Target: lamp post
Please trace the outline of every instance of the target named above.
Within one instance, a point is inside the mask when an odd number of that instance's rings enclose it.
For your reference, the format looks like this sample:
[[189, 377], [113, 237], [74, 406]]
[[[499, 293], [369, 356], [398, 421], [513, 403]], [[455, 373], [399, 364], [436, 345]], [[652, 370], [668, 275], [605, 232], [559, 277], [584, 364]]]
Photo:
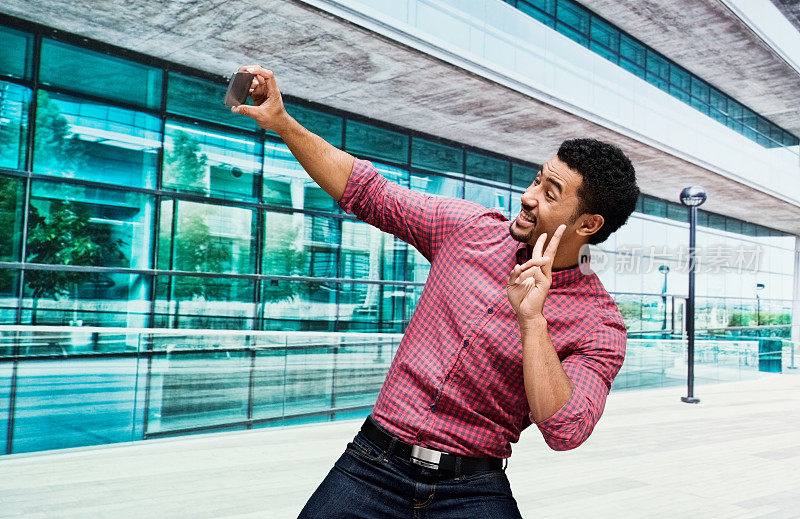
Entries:
[[687, 396], [680, 399], [686, 403], [699, 403], [699, 399], [694, 397], [693, 393], [694, 379], [694, 321], [695, 299], [695, 255], [697, 208], [706, 201], [707, 197], [706, 191], [701, 187], [697, 186], [691, 186], [683, 189], [680, 195], [680, 200], [683, 205], [689, 207], [690, 215], [689, 266], [689, 290], [687, 302], [687, 319], [688, 351]]
[[760, 297], [759, 292], [765, 288], [765, 283], [757, 283], [756, 287], [757, 309], [757, 323], [758, 337], [762, 336], [760, 328], [761, 324], [760, 319]]
[[667, 326], [667, 276], [670, 271], [669, 266], [665, 265], [661, 265], [658, 271], [664, 275], [664, 280], [662, 288], [662, 301], [664, 309], [663, 314], [664, 312], [663, 318], [662, 331], [666, 332]]

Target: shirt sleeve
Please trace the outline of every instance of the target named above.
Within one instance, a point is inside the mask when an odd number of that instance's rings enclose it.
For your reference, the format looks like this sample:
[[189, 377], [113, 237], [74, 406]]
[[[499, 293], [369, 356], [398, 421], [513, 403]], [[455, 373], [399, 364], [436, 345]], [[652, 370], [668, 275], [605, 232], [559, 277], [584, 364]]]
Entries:
[[554, 450], [568, 450], [576, 448], [588, 438], [603, 412], [607, 396], [610, 390], [612, 381], [621, 368], [625, 354], [627, 334], [623, 323], [616, 322], [603, 323], [588, 336], [575, 351], [562, 361], [562, 366], [574, 385], [573, 393], [567, 403], [551, 417], [537, 424], [547, 444]]
[[442, 243], [449, 234], [471, 217], [476, 216], [489, 210], [479, 204], [465, 200], [433, 196], [406, 188], [383, 177], [370, 161], [356, 160], [339, 205], [345, 212], [356, 215], [359, 219], [399, 238], [415, 247], [428, 261], [432, 261]]

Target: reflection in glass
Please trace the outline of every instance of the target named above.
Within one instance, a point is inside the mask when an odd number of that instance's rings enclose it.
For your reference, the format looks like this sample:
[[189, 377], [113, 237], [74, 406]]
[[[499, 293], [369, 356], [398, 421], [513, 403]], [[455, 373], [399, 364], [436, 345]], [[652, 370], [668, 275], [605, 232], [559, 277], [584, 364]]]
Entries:
[[[11, 177], [0, 176], [0, 261], [12, 262], [20, 261], [21, 239], [21, 231], [23, 223], [24, 189], [22, 180]], [[0, 292], [5, 293], [7, 288], [9, 288], [8, 281], [11, 277], [12, 272], [4, 268], [0, 273]]]
[[[150, 276], [134, 274], [97, 273], [30, 270], [25, 272], [25, 286], [23, 296], [22, 324], [61, 326], [106, 326], [140, 328], [148, 326], [148, 317], [150, 310]], [[94, 351], [102, 345], [87, 343], [87, 347]], [[86, 340], [91, 340], [88, 332]]]
[[411, 172], [409, 181], [411, 189], [418, 190], [432, 195], [441, 196], [452, 198], [463, 198], [463, 180], [431, 174], [427, 174], [418, 172]]
[[486, 180], [499, 183], [506, 185], [510, 182], [510, 163], [507, 161], [475, 153], [468, 152], [466, 160], [466, 174], [468, 178], [470, 177], [481, 180]]
[[0, 74], [20, 78], [26, 78], [30, 77], [32, 57], [33, 35], [5, 27], [0, 26], [0, 41], [4, 42], [0, 50]]
[[516, 163], [512, 163], [512, 177], [511, 182], [513, 186], [525, 189], [529, 187], [533, 182], [538, 173], [538, 169], [536, 168], [525, 166]]
[[[135, 193], [37, 181], [33, 181], [31, 189], [31, 203], [28, 215], [26, 261], [43, 264], [142, 268], [149, 268], [152, 204], [148, 196]], [[47, 318], [50, 323], [65, 323], [70, 320], [107, 324], [113, 322], [120, 325], [142, 326], [140, 317], [134, 318], [126, 314], [139, 314], [147, 311], [145, 301], [149, 300], [149, 281], [138, 275], [39, 270], [25, 272], [25, 297], [30, 298], [30, 322], [37, 323], [37, 308], [43, 306], [51, 311]], [[87, 312], [86, 317], [81, 317], [75, 312]], [[70, 317], [65, 313], [68, 308], [74, 313]]]
[[337, 315], [336, 294], [338, 285], [334, 283], [318, 281], [299, 281], [265, 280], [261, 282], [262, 290], [262, 301], [260, 310], [261, 328], [267, 330], [333, 331]]
[[247, 279], [182, 276], [158, 276], [156, 287], [155, 318], [155, 327], [171, 328], [216, 329], [251, 329], [253, 316], [253, 282]]
[[343, 331], [378, 332], [401, 332], [403, 324], [403, 312], [405, 303], [406, 287], [402, 286], [375, 284], [348, 284], [342, 284], [339, 301], [338, 330]]
[[156, 109], [161, 105], [162, 71], [151, 67], [47, 39], [43, 39], [41, 47], [41, 60], [39, 80], [45, 84], [57, 86], [104, 98]]
[[337, 277], [337, 258], [341, 235], [338, 219], [313, 215], [305, 215], [300, 213], [288, 214], [272, 212], [266, 212], [265, 217], [263, 266], [262, 271], [264, 275], [331, 277]]
[[488, 208], [496, 210], [509, 217], [509, 208], [510, 190], [502, 188], [477, 184], [470, 182], [465, 182], [465, 199], [476, 202]]
[[334, 146], [342, 148], [342, 135], [343, 119], [340, 117], [304, 107], [296, 106], [298, 105], [287, 104], [286, 108], [289, 114], [294, 118], [302, 125]]
[[411, 166], [417, 167], [432, 171], [460, 175], [463, 168], [463, 151], [459, 149], [419, 138], [412, 138]]
[[233, 134], [228, 134], [203, 128], [199, 126], [186, 126], [168, 122], [166, 128], [164, 162], [164, 187], [178, 190], [223, 196], [233, 196], [239, 198], [249, 198], [254, 196], [254, 179], [260, 167], [260, 161], [256, 153], [256, 144], [254, 138]]
[[407, 163], [408, 157], [409, 137], [404, 134], [353, 121], [348, 120], [346, 126], [346, 149], [358, 155], [377, 158], [397, 163]]
[[222, 103], [226, 90], [226, 86], [172, 72], [170, 71], [167, 92], [167, 112], [178, 114], [193, 118], [210, 121], [251, 130], [258, 130], [258, 126], [252, 118], [232, 113], [229, 108]]
[[204, 426], [219, 425], [247, 420], [248, 395], [250, 375], [250, 355], [246, 352], [236, 351], [220, 352], [186, 353], [168, 353], [166, 357], [158, 356], [153, 358], [151, 371], [147, 429], [144, 434], [160, 433]]
[[264, 147], [263, 201], [269, 204], [297, 209], [308, 209], [332, 212], [340, 212], [336, 202], [310, 178], [293, 156], [285, 144], [266, 140]]
[[382, 274], [400, 272], [393, 263], [395, 259], [394, 254], [387, 254], [387, 250], [393, 250], [395, 238], [364, 222], [348, 220], [343, 220], [342, 224], [341, 245], [341, 277], [353, 279], [382, 279]]
[[160, 144], [160, 120], [151, 115], [50, 93], [40, 90], [37, 97], [37, 106], [34, 157], [34, 172], [134, 187], [153, 188], [156, 171], [157, 153]]
[[12, 452], [16, 453], [130, 441], [135, 439], [133, 418], [137, 397], [136, 390], [137, 382], [144, 383], [138, 375], [141, 360], [132, 358], [106, 358], [73, 360], [24, 362], [20, 363], [17, 378]]
[[[173, 256], [167, 264], [159, 264], [159, 268], [195, 272], [240, 273], [254, 273], [254, 257], [252, 253], [255, 239], [253, 230], [255, 226], [255, 213], [249, 209], [182, 201], [172, 201], [164, 200], [162, 204], [162, 222], [159, 230], [160, 240], [159, 261], [169, 260], [164, 251], [172, 250]], [[173, 221], [164, 221], [169, 217]], [[173, 205], [177, 205], [177, 212]]]
[[24, 87], [0, 81], [0, 167], [12, 169], [24, 169], [28, 119], [28, 113], [31, 94], [30, 90]]

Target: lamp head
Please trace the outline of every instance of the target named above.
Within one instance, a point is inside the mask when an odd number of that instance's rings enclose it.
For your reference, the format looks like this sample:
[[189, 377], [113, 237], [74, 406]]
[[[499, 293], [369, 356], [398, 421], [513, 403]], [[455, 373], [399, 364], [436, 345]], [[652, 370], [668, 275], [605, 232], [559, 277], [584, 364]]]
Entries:
[[707, 199], [707, 194], [704, 188], [697, 186], [691, 186], [683, 189], [680, 195], [681, 204], [691, 207], [701, 206]]
[[667, 274], [671, 271], [670, 270], [669, 266], [665, 265], [661, 265], [660, 267], [659, 265], [659, 272], [666, 275]]

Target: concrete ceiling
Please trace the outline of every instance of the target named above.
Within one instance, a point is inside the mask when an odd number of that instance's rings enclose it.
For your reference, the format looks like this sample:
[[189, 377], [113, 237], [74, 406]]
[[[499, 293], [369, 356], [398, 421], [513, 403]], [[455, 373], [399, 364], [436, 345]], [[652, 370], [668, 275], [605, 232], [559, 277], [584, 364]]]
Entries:
[[282, 92], [369, 117], [529, 161], [542, 162], [552, 156], [564, 138], [589, 135], [620, 145], [634, 162], [642, 192], [677, 201], [681, 188], [698, 183], [710, 191], [706, 209], [800, 235], [800, 207], [733, 181], [711, 171], [397, 43], [295, 0], [224, 0], [155, 2], [100, 0], [79, 2], [60, 0], [5, 0], [0, 6], [1, 12], [227, 77], [238, 64], [262, 64], [274, 69]]
[[[800, 137], [800, 113], [797, 94], [800, 90], [800, 74], [780, 57], [745, 24], [719, 0], [682, 0], [676, 1], [654, 0], [579, 0], [583, 5], [611, 21], [619, 27], [749, 107], [795, 135]], [[772, 0], [777, 4], [784, 4], [796, 14], [793, 23], [797, 26], [798, 3], [787, 0]]]

